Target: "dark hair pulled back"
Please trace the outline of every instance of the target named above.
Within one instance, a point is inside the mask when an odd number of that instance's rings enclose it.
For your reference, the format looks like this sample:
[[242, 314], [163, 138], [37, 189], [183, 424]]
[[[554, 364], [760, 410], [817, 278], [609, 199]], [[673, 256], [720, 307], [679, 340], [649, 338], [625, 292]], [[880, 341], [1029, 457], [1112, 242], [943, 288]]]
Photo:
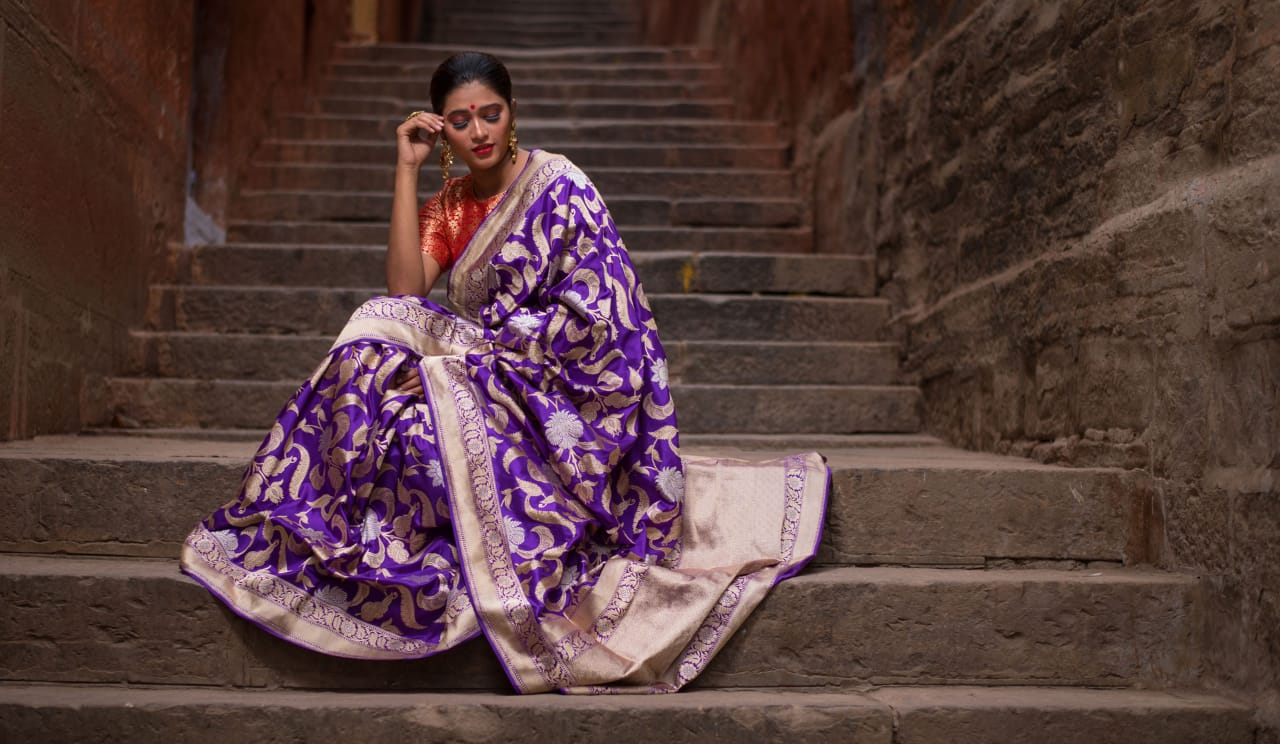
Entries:
[[512, 86], [509, 74], [502, 62], [492, 55], [481, 52], [469, 51], [455, 54], [443, 61], [432, 75], [429, 91], [432, 108], [438, 114], [443, 114], [444, 99], [455, 89], [472, 82], [482, 83], [498, 94], [510, 105], [512, 104]]

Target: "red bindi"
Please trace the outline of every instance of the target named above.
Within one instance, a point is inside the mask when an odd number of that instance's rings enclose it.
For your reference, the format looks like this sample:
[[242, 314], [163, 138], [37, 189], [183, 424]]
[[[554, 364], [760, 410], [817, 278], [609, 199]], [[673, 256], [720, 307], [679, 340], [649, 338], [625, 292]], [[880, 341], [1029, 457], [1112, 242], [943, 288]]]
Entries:
[[476, 106], [473, 104], [469, 106], [471, 110], [475, 110]]

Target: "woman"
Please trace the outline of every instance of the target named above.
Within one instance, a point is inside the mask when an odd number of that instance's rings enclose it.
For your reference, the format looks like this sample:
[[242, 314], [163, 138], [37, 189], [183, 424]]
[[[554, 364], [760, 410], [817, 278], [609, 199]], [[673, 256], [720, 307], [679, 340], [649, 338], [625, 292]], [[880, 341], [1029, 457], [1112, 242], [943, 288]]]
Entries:
[[[321, 364], [286, 406], [247, 469], [239, 496], [207, 519], [185, 541], [182, 567], [242, 615], [289, 641], [326, 653], [362, 659], [404, 659], [428, 656], [485, 633], [517, 691], [675, 691], [697, 675], [773, 584], [799, 570], [816, 552], [828, 483], [827, 468], [817, 454], [758, 463], [680, 457], [664, 353], [649, 306], [609, 213], [589, 178], [562, 156], [519, 148], [510, 80], [503, 65], [488, 54], [462, 53], [444, 61], [431, 80], [432, 113], [414, 112], [397, 128], [398, 162], [387, 262], [388, 294], [359, 307]], [[446, 185], [417, 212], [417, 173], [439, 138]], [[424, 298], [445, 269], [454, 313]], [[447, 179], [454, 158], [468, 165], [469, 176]]]

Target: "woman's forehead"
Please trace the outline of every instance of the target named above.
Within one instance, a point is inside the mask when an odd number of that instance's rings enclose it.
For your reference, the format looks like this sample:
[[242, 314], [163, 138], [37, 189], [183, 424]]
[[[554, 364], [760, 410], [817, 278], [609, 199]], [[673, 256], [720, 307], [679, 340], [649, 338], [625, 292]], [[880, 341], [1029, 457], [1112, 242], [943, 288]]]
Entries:
[[478, 81], [473, 81], [457, 87], [446, 96], [443, 108], [445, 113], [449, 113], [459, 110], [466, 111], [492, 105], [505, 103], [502, 97], [490, 87]]

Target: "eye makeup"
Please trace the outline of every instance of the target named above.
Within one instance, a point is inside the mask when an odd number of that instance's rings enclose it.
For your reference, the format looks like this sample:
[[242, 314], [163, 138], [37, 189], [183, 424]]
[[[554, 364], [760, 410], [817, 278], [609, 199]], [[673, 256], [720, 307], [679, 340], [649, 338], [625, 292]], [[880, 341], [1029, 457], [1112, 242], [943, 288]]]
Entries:
[[[482, 107], [478, 113], [486, 122], [493, 123], [499, 122], [502, 118], [503, 110], [501, 104], [493, 104], [491, 105]], [[470, 123], [472, 117], [465, 112], [457, 111], [450, 115], [448, 119], [450, 125], [456, 130], [464, 130]], [[472, 109], [476, 108], [472, 105]]]

